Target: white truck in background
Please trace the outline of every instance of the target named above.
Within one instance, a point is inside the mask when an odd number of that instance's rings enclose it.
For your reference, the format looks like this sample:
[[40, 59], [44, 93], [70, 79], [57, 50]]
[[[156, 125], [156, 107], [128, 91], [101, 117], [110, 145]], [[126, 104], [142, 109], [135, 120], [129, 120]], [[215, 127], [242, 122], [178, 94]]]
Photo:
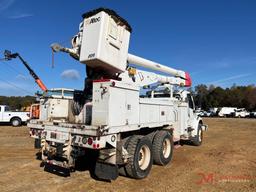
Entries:
[[5, 105], [0, 105], [0, 122], [3, 123], [11, 123], [11, 125], [16, 127], [21, 125], [22, 123], [26, 123], [29, 119], [30, 113], [28, 112], [23, 112], [11, 111], [9, 106]]
[[250, 112], [250, 117], [252, 118], [256, 118], [256, 112], [254, 111], [255, 112]]
[[232, 115], [235, 111], [237, 108], [235, 107], [222, 107], [218, 112], [218, 116], [221, 117], [232, 117]]
[[251, 116], [250, 115], [250, 113], [244, 108], [237, 108], [239, 109], [235, 109], [235, 111], [233, 113], [233, 117], [243, 118]]
[[[82, 157], [90, 159], [91, 168], [96, 177], [103, 179], [116, 179], [119, 173], [133, 178], [140, 179], [147, 177], [153, 164], [164, 165], [168, 164], [172, 158], [174, 144], [179, 144], [180, 141], [185, 140], [197, 146], [201, 145], [203, 137], [203, 131], [207, 129], [201, 118], [194, 113], [195, 107], [192, 96], [186, 88], [191, 86], [190, 74], [128, 53], [130, 35], [132, 30], [129, 24], [112, 10], [100, 8], [83, 14], [83, 21], [80, 25], [78, 34], [72, 39], [72, 48], [63, 47], [57, 44], [51, 45], [54, 52], [60, 51], [68, 53], [82, 64], [86, 64], [86, 79], [83, 91], [70, 90], [68, 95], [64, 89], [61, 95], [52, 94], [48, 91], [41, 97], [40, 106], [40, 119], [31, 119], [28, 124], [31, 136], [41, 142], [42, 162], [47, 166], [69, 169], [74, 169], [78, 160]], [[136, 69], [133, 65], [142, 67], [167, 74], [163, 75]], [[145, 95], [140, 95], [141, 88], [145, 88]]]

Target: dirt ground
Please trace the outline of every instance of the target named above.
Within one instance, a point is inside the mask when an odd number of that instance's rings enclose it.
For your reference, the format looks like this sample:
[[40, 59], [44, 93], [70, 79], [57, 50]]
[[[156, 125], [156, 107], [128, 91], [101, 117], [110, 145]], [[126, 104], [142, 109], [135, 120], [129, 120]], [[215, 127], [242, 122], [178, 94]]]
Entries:
[[209, 118], [204, 120], [209, 126], [209, 130], [204, 133], [204, 142], [202, 146], [198, 147], [185, 145], [175, 150], [172, 162], [167, 166], [163, 167], [154, 165], [149, 176], [142, 180], [136, 180], [120, 176], [114, 181], [108, 182], [98, 181], [90, 177], [89, 171], [78, 171], [71, 173], [71, 177], [63, 177], [52, 173], [46, 172], [40, 166], [40, 161], [36, 159], [35, 153], [38, 151], [33, 148], [33, 139], [29, 138], [28, 133], [28, 128], [24, 126], [19, 128], [15, 128], [8, 126], [0, 126], [0, 191], [67, 191], [167, 191], [204, 191], [256, 191], [256, 119], [225, 119]]

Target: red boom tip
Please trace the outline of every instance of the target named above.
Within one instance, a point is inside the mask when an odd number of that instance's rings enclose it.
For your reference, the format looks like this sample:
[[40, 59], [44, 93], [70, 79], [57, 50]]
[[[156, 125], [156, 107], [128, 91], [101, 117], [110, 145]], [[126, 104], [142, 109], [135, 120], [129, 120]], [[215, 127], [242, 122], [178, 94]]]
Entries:
[[192, 81], [190, 76], [188, 72], [185, 72], [185, 85], [186, 87], [190, 87], [192, 85]]

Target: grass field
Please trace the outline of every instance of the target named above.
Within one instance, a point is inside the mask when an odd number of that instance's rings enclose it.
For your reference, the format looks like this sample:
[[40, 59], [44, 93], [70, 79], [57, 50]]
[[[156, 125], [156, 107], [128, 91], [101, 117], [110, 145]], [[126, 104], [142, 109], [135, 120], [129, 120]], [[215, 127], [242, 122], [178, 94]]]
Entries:
[[88, 171], [78, 171], [71, 173], [71, 177], [63, 177], [50, 173], [44, 171], [40, 166], [40, 161], [36, 159], [36, 151], [33, 147], [33, 139], [29, 138], [28, 132], [28, 128], [24, 126], [17, 128], [6, 126], [0, 126], [0, 191], [80, 191], [165, 191], [204, 191], [256, 191], [256, 119], [230, 119], [206, 118], [205, 123], [209, 125], [208, 131], [204, 133], [204, 142], [202, 146], [198, 147], [184, 145], [174, 151], [172, 163], [164, 167], [154, 165], [149, 176], [145, 179], [141, 180], [136, 180], [120, 176], [117, 180], [110, 182], [103, 182], [92, 179]]

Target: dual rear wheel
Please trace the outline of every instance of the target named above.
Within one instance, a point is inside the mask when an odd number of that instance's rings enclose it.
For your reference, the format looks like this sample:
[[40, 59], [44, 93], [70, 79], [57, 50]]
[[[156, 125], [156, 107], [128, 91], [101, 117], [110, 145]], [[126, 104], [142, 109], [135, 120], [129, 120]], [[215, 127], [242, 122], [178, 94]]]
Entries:
[[160, 165], [166, 165], [170, 162], [172, 158], [173, 148], [173, 142], [172, 135], [167, 131], [160, 131], [156, 133], [156, 134], [153, 141], [153, 155], [154, 163]]
[[125, 166], [123, 171], [130, 177], [140, 179], [147, 177], [152, 167], [153, 162], [159, 165], [165, 165], [169, 163], [172, 159], [173, 145], [172, 135], [167, 131], [161, 131], [157, 132], [153, 138], [153, 141], [150, 140], [149, 137], [136, 135], [128, 139], [124, 147], [125, 147], [130, 156], [128, 163]]

